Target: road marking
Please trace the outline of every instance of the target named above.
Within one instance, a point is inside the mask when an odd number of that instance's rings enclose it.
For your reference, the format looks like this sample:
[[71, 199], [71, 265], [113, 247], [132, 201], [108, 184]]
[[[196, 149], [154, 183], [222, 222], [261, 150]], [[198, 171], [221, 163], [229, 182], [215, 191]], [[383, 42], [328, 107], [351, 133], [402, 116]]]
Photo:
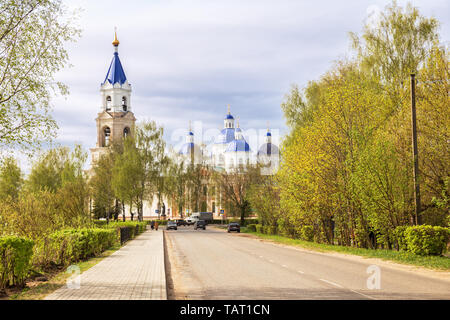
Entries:
[[296, 272], [303, 274], [304, 274], [304, 272], [300, 270], [299, 270]]
[[358, 294], [373, 300], [377, 300], [376, 298], [372, 297], [356, 291], [351, 289], [349, 290], [351, 291]]
[[323, 279], [319, 279], [319, 280], [330, 284], [340, 288], [342, 288], [344, 287], [340, 285], [330, 281]]

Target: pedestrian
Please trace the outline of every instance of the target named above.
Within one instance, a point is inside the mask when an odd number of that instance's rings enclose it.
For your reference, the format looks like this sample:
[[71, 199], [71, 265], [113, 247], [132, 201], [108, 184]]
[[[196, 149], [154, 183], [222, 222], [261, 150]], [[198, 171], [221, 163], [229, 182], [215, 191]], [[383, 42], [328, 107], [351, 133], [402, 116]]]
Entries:
[[158, 223], [156, 220], [155, 225], [156, 232], [158, 229]]
[[152, 219], [151, 224], [151, 230], [154, 230], [155, 223]]

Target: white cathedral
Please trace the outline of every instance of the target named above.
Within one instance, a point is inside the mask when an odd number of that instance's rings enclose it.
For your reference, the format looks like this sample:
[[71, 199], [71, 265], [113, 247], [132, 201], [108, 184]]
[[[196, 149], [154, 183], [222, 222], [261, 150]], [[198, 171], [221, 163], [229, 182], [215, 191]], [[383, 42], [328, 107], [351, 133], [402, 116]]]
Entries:
[[[255, 153], [245, 139], [243, 130], [239, 127], [239, 121], [235, 125], [235, 120], [228, 106], [228, 111], [223, 122], [223, 128], [209, 147], [194, 142], [194, 134], [191, 128], [187, 131], [186, 142], [170, 156], [176, 161], [184, 160], [186, 163], [205, 164], [215, 169], [228, 171], [233, 170], [239, 166], [244, 166], [248, 164], [261, 163], [266, 167], [266, 174], [274, 174], [278, 168], [279, 160], [279, 149], [272, 141], [272, 134], [268, 128], [264, 142]], [[131, 105], [131, 85], [128, 81], [118, 55], [119, 42], [116, 34], [113, 42], [114, 54], [105, 78], [100, 87], [101, 99], [102, 103], [96, 120], [97, 130], [97, 138], [96, 147], [91, 149], [91, 169], [96, 161], [107, 152], [109, 143], [113, 141], [119, 141], [131, 133], [136, 121]], [[215, 195], [207, 195], [202, 200], [207, 211], [212, 212], [217, 216], [222, 208], [222, 199], [217, 199]], [[157, 216], [159, 207], [155, 196], [154, 201], [144, 203], [144, 219]], [[179, 217], [180, 213], [167, 197], [164, 202], [166, 217], [171, 218]], [[130, 216], [129, 210], [125, 209], [127, 220]]]

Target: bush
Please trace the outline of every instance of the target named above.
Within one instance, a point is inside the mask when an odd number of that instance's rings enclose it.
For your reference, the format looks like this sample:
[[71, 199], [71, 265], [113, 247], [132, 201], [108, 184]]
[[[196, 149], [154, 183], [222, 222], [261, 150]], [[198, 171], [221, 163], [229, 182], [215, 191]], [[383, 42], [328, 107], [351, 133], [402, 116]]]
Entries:
[[263, 233], [263, 228], [262, 224], [256, 224], [255, 229], [256, 227], [256, 232], [259, 233]]
[[29, 272], [31, 259], [33, 252], [34, 241], [20, 237], [10, 236], [5, 237], [0, 237], [0, 288], [10, 285], [22, 285]]
[[408, 251], [418, 255], [440, 255], [446, 251], [447, 245], [450, 235], [450, 229], [442, 227], [425, 225], [416, 226], [408, 227], [405, 232], [405, 236], [407, 245], [407, 249]]
[[277, 227], [275, 226], [267, 226], [266, 231], [267, 234], [272, 235], [276, 235], [277, 233]]
[[45, 238], [40, 240], [36, 246], [33, 261], [35, 265], [47, 266], [52, 263], [58, 265], [66, 265], [98, 255], [118, 242], [118, 234], [115, 229], [95, 228], [93, 229], [69, 229], [58, 231]]
[[256, 224], [249, 224], [247, 227], [248, 231], [252, 232], [256, 232]]
[[400, 226], [396, 228], [395, 229], [393, 233], [393, 237], [396, 244], [397, 250], [402, 251], [407, 251], [407, 244], [405, 232], [408, 228], [410, 226]]
[[307, 241], [313, 241], [314, 239], [314, 230], [313, 226], [307, 225], [305, 225], [301, 227], [300, 234], [301, 239]]

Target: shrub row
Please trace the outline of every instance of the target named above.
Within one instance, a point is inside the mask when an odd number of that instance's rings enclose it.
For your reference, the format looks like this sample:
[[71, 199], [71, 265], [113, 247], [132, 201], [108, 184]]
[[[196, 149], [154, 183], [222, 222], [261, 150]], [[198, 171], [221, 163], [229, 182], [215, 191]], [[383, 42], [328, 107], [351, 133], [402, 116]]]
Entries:
[[0, 237], [0, 289], [10, 285], [22, 285], [29, 273], [31, 259], [33, 252], [34, 241], [20, 237], [10, 236]]
[[38, 241], [34, 249], [33, 264], [46, 267], [51, 264], [61, 265], [65, 266], [78, 261], [87, 259], [87, 258], [98, 255], [118, 242], [118, 234], [115, 229], [97, 228], [91, 229], [68, 229], [58, 231], [45, 238]]
[[[264, 234], [273, 235], [285, 235], [279, 227], [275, 226], [266, 226], [259, 224], [249, 224], [248, 226], [247, 224], [247, 229], [252, 232], [256, 232]], [[299, 238], [303, 240], [309, 241], [313, 241], [314, 239], [314, 230], [312, 226], [306, 225], [301, 228]]]
[[398, 250], [408, 251], [418, 255], [441, 255], [446, 252], [448, 243], [450, 239], [450, 228], [446, 228], [437, 226], [422, 225], [418, 226], [402, 226], [395, 228], [394, 237], [396, 241]]

